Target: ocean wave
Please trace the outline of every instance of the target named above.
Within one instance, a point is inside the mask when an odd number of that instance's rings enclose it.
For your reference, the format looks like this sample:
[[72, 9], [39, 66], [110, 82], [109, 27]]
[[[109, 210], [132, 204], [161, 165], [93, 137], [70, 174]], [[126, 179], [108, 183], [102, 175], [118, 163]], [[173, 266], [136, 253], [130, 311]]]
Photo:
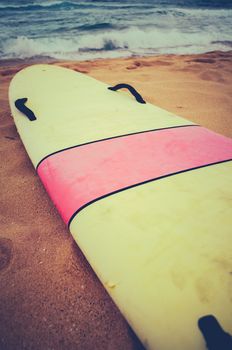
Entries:
[[107, 57], [113, 53], [120, 53], [127, 56], [139, 54], [145, 55], [148, 54], [171, 53], [197, 53], [209, 51], [215, 49], [227, 50], [230, 49], [231, 41], [229, 35], [221, 38], [214, 33], [208, 32], [203, 35], [199, 36], [199, 33], [185, 33], [181, 32], [176, 29], [168, 32], [164, 32], [156, 28], [143, 30], [135, 27], [122, 30], [115, 30], [91, 33], [65, 38], [54, 37], [44, 38], [32, 38], [21, 36], [13, 39], [9, 39], [1, 45], [2, 58], [29, 58], [40, 55], [44, 56], [48, 56], [59, 59], [80, 59], [92, 56], [99, 57]]
[[6, 5], [0, 4], [0, 10], [9, 11], [15, 11], [19, 12], [24, 11], [31, 11], [44, 9], [55, 10], [64, 9], [68, 10], [73, 9], [89, 9], [93, 8], [110, 9], [110, 10], [122, 8], [126, 10], [129, 9], [139, 8], [144, 9], [150, 9], [152, 5], [140, 4], [130, 4], [116, 3], [112, 2], [108, 3], [100, 2], [102, 3], [88, 2], [78, 2], [63, 0], [52, 1], [37, 3], [36, 2], [29, 4], [15, 4], [9, 5], [9, 3]]
[[220, 44], [230, 48], [232, 48], [232, 41], [230, 40], [215, 40], [217, 41], [212, 41], [211, 44]]
[[110, 23], [97, 23], [93, 24], [89, 24], [81, 25], [77, 27], [74, 28], [77, 29], [81, 31], [94, 31], [105, 30], [120, 29], [120, 27]]
[[9, 5], [2, 5], [0, 6], [0, 10], [9, 11], [15, 11], [19, 12], [24, 11], [30, 11], [44, 9], [59, 9], [63, 8], [64, 9], [81, 8], [85, 7], [85, 5], [74, 2], [68, 1], [52, 1], [50, 2], [46, 2], [38, 4], [36, 3], [29, 4]]
[[[162, 6], [159, 3], [146, 1], [142, 3], [134, 1], [125, 2], [125, 3], [118, 1], [92, 1], [58, 0], [54, 0], [52, 1], [46, 1], [40, 2], [35, 1], [29, 4], [22, 4], [18, 3], [10, 4], [0, 4], [0, 11], [7, 13], [12, 12], [16, 13], [21, 12], [32, 13], [36, 11], [47, 11], [46, 16], [49, 16], [49, 21], [51, 16], [53, 16], [53, 10], [57, 11], [60, 10], [65, 10], [71, 14], [72, 10], [78, 10], [91, 13], [91, 11], [100, 11], [104, 13], [106, 12], [115, 10], [115, 14], [119, 14], [128, 20], [127, 15], [132, 22], [134, 15], [137, 19], [137, 16], [147, 18], [148, 15], [159, 17], [165, 19], [165, 16], [177, 18], [184, 17], [203, 17], [209, 16], [209, 18], [216, 17], [228, 17], [228, 12], [232, 13], [231, 9], [211, 8], [189, 8], [178, 5], [178, 0], [175, 5]], [[94, 27], [91, 29], [99, 29]]]

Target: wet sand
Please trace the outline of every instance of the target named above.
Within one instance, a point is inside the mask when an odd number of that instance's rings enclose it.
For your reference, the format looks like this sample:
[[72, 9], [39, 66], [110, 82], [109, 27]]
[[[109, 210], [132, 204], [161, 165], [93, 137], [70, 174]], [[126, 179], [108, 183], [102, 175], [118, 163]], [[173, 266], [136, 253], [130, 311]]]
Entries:
[[[0, 203], [1, 210], [0, 251], [0, 349], [49, 349], [90, 350], [94, 349], [121, 350], [142, 349], [140, 344], [109, 297], [73, 240], [47, 195], [23, 147], [10, 114], [7, 97], [9, 82], [15, 73], [33, 62], [16, 60], [14, 61], [0, 61], [0, 150], [1, 156], [0, 178], [1, 182]], [[50, 62], [88, 74], [111, 85], [121, 82], [132, 84], [142, 95], [145, 100], [227, 136], [232, 137], [232, 51], [228, 52], [214, 52], [206, 54], [186, 56], [165, 55], [155, 57], [101, 60], [78, 62]]]

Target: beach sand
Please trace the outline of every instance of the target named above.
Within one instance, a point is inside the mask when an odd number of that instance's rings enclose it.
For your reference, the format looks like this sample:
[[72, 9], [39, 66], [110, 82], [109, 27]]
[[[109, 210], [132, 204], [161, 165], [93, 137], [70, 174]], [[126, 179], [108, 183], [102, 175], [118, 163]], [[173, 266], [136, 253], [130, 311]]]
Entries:
[[[1, 61], [0, 76], [0, 144], [1, 160], [0, 177], [1, 181], [0, 266], [0, 349], [28, 349], [49, 350], [70, 349], [91, 350], [95, 349], [120, 350], [142, 349], [141, 345], [109, 297], [73, 240], [47, 195], [26, 153], [15, 128], [8, 104], [8, 88], [10, 80], [17, 71], [32, 62], [16, 61]], [[169, 55], [142, 58], [138, 57], [118, 59], [77, 62], [52, 62], [52, 63], [82, 72], [110, 84], [125, 82], [131, 84], [141, 93], [145, 100], [227, 136], [232, 137], [232, 51], [228, 52], [214, 52], [200, 55], [182, 56]]]

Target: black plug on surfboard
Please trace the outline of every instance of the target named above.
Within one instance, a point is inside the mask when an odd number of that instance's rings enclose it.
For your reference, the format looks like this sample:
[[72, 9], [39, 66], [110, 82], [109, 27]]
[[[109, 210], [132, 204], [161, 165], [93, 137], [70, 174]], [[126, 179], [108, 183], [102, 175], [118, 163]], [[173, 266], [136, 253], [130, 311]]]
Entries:
[[224, 331], [215, 317], [211, 315], [208, 315], [203, 317], [198, 320], [198, 325], [203, 335], [206, 342], [207, 348], [210, 350], [232, 350], [232, 336], [228, 333]]
[[31, 121], [33, 121], [37, 119], [35, 115], [32, 110], [31, 110], [24, 104], [26, 103], [28, 99], [26, 98], [20, 98], [15, 101], [15, 107], [22, 113]]

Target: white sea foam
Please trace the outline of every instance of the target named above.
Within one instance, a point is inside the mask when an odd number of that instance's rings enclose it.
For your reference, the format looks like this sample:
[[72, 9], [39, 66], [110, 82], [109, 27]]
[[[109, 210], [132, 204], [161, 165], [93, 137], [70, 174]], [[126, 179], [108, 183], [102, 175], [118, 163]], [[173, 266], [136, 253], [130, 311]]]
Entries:
[[81, 35], [69, 38], [29, 38], [22, 36], [12, 39], [6, 40], [4, 51], [3, 58], [9, 58], [14, 57], [23, 58], [27, 58], [39, 55], [50, 56], [59, 59], [69, 58], [70, 59], [82, 59], [100, 57], [114, 57], [119, 55], [144, 54], [173, 53], [196, 53], [205, 52], [214, 49], [229, 50], [230, 37], [225, 35], [222, 39], [216, 32], [208, 32], [201, 36], [197, 33], [184, 33], [174, 29], [167, 32], [156, 29], [150, 29], [144, 30], [134, 27], [125, 30], [104, 32]]

